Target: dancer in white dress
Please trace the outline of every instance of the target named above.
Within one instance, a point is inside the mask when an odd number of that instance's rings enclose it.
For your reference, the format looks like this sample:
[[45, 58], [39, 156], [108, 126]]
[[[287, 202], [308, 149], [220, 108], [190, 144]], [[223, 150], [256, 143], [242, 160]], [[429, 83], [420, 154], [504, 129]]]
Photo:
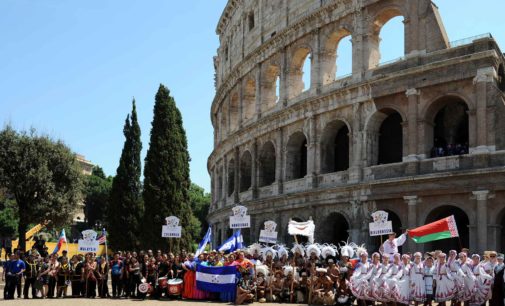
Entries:
[[410, 294], [411, 298], [414, 302], [415, 306], [419, 304], [419, 302], [424, 302], [426, 298], [426, 288], [424, 278], [424, 266], [421, 260], [422, 255], [419, 251], [414, 254], [414, 261], [410, 270], [410, 290], [411, 288]]
[[386, 281], [386, 277], [387, 273], [391, 266], [389, 263], [389, 256], [382, 256], [382, 263], [376, 274], [371, 281], [371, 293], [374, 299], [380, 302], [385, 303], [389, 302], [388, 295], [388, 289]]
[[435, 297], [435, 301], [439, 303], [439, 305], [445, 305], [445, 302], [453, 299], [455, 295], [455, 286], [454, 282], [450, 273], [450, 269], [446, 262], [446, 253], [440, 253], [438, 259], [435, 269], [434, 279], [436, 283]]
[[435, 270], [433, 257], [429, 256], [424, 262], [424, 277], [425, 289], [426, 297], [424, 303], [425, 306], [430, 306], [432, 305], [432, 301], [434, 297], [434, 279], [433, 275]]
[[461, 290], [456, 292], [456, 300], [459, 302], [466, 302], [470, 300], [475, 290], [475, 279], [476, 279], [472, 270], [472, 263], [468, 259], [466, 253], [460, 251], [459, 256], [459, 268], [457, 274], [462, 279], [463, 285]]
[[391, 264], [389, 269], [384, 278], [386, 283], [387, 289], [385, 296], [385, 299], [390, 302], [394, 305], [396, 305], [396, 300], [393, 294], [393, 290], [396, 285], [397, 280], [395, 277], [399, 271], [400, 269], [400, 255], [401, 254], [397, 253], [393, 255], [393, 263]]
[[370, 264], [369, 270], [367, 274], [367, 275], [362, 279], [367, 280], [367, 285], [364, 299], [368, 301], [375, 301], [375, 299], [373, 295], [373, 290], [372, 286], [373, 282], [373, 277], [377, 274], [379, 270], [381, 270], [380, 254], [376, 252], [372, 254], [372, 261]]
[[397, 274], [394, 278], [396, 279], [396, 283], [392, 290], [392, 293], [397, 303], [404, 304], [409, 304], [410, 300], [410, 268], [411, 270], [410, 256], [405, 253], [402, 257], [402, 263], [400, 266], [399, 272]]
[[493, 277], [487, 273], [484, 268], [484, 265], [480, 263], [480, 256], [477, 254], [472, 254], [472, 270], [475, 277], [475, 289], [471, 299], [470, 300], [470, 305], [482, 305], [486, 303], [489, 298], [491, 290], [491, 282]]
[[460, 265], [458, 259], [457, 252], [454, 250], [450, 250], [449, 253], [447, 260], [447, 265], [450, 271], [449, 272], [454, 282], [455, 289], [455, 294], [451, 304], [453, 305], [457, 304], [459, 294], [460, 295], [463, 291], [464, 293], [464, 281], [462, 276], [459, 272], [460, 268]]
[[350, 279], [351, 287], [351, 291], [356, 298], [358, 305], [366, 305], [365, 301], [368, 284], [368, 280], [366, 277], [368, 273], [370, 268], [370, 264], [368, 261], [368, 255], [366, 251], [363, 251], [359, 253], [361, 260], [356, 266]]

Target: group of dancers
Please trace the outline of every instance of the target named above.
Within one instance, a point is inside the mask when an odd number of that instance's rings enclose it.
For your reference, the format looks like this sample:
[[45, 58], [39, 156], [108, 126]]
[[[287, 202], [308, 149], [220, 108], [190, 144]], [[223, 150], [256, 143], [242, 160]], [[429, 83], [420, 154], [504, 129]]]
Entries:
[[[296, 244], [291, 248], [281, 245], [261, 245], [256, 243], [244, 249], [228, 253], [209, 251], [196, 255], [183, 251], [178, 254], [148, 251], [134, 252], [118, 252], [110, 259], [92, 254], [71, 257], [70, 261], [65, 255], [58, 257], [54, 255], [43, 258], [35, 252], [26, 255], [15, 253], [4, 269], [4, 275], [7, 279], [7, 298], [13, 298], [16, 288], [20, 287], [21, 281], [17, 282], [13, 273], [24, 278], [24, 297], [28, 298], [30, 285], [32, 289], [32, 297], [94, 297], [111, 298], [175, 298], [193, 300], [212, 300], [242, 304], [253, 302], [305, 303], [319, 305], [349, 305], [356, 303], [360, 306], [376, 304], [393, 305], [403, 304], [444, 305], [449, 302], [453, 305], [485, 305], [488, 301], [491, 306], [504, 306], [504, 270], [503, 255], [493, 251], [485, 252], [482, 256], [470, 253], [467, 249], [450, 251], [446, 254], [440, 251], [399, 255], [397, 248], [407, 240], [405, 233], [397, 238], [395, 234], [391, 234], [378, 251], [370, 255], [364, 246], [346, 242], [339, 245], [310, 243], [306, 244]], [[237, 291], [220, 293], [207, 292], [198, 288], [196, 278], [197, 265], [213, 267], [237, 266]], [[109, 291], [109, 276], [113, 290]], [[67, 293], [67, 287], [71, 287], [71, 294]], [[18, 288], [18, 297], [22, 294]]]

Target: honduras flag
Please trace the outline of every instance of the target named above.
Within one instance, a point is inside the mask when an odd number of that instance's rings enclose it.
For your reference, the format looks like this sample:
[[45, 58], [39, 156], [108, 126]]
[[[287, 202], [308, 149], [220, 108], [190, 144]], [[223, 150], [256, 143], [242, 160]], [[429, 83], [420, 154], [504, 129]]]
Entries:
[[202, 240], [199, 245], [194, 258], [196, 259], [204, 250], [207, 244], [210, 243], [212, 234], [211, 233], [211, 229], [210, 225], [207, 231], [207, 232]]
[[236, 266], [210, 267], [199, 265], [197, 265], [196, 276], [197, 289], [212, 292], [227, 292], [231, 293], [236, 291], [236, 287], [237, 275], [238, 271]]
[[225, 241], [218, 249], [219, 252], [232, 252], [236, 250], [244, 248], [243, 247], [243, 238], [241, 234], [241, 230], [240, 229], [236, 231], [235, 231], [232, 236]]

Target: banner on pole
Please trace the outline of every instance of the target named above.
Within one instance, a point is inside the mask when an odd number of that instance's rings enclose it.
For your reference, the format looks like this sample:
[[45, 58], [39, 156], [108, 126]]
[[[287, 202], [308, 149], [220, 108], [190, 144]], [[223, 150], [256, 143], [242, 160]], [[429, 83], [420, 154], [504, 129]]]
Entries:
[[87, 253], [89, 252], [93, 253], [97, 253], [99, 248], [99, 241], [95, 238], [97, 237], [97, 233], [95, 231], [91, 230], [86, 230], [82, 232], [82, 239], [78, 239], [78, 251], [81, 252]]
[[373, 222], [369, 224], [369, 235], [372, 236], [378, 236], [385, 235], [389, 234], [393, 232], [392, 223], [392, 221], [388, 221], [388, 213], [384, 211], [376, 211], [371, 215], [373, 220]]
[[247, 208], [244, 206], [239, 205], [232, 208], [232, 216], [230, 216], [230, 229], [250, 228], [250, 215], [247, 215]]
[[277, 226], [276, 222], [272, 221], [266, 221], [264, 224], [265, 229], [260, 231], [259, 242], [263, 242], [268, 243], [275, 244], [277, 240], [278, 232], [275, 231]]
[[182, 227], [180, 226], [179, 225], [180, 219], [174, 216], [170, 216], [166, 218], [165, 217], [166, 223], [167, 224], [162, 226], [162, 237], [165, 238], [181, 238]]
[[313, 221], [314, 220], [310, 220], [305, 222], [299, 222], [292, 220], [290, 220], [288, 226], [288, 231], [289, 235], [296, 235], [307, 236], [310, 243], [314, 243], [314, 237], [315, 225]]

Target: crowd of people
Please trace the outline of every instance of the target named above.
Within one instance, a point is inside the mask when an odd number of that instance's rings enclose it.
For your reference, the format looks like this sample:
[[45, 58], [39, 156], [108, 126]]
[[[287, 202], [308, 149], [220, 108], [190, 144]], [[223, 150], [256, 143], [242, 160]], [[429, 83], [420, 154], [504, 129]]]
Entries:
[[[406, 239], [405, 233], [398, 238], [391, 233], [378, 252], [369, 255], [365, 247], [350, 243], [335, 246], [330, 244], [295, 244], [290, 250], [282, 245], [269, 246], [254, 244], [244, 249], [229, 253], [210, 251], [196, 255], [183, 251], [177, 255], [160, 251], [116, 252], [108, 261], [105, 257], [92, 254], [76, 255], [69, 259], [64, 252], [63, 256], [50, 255], [43, 257], [34, 249], [27, 253], [14, 252], [4, 266], [3, 276], [6, 280], [4, 299], [18, 298], [58, 298], [62, 297], [166, 299], [211, 300], [242, 304], [252, 302], [269, 302], [302, 303], [321, 305], [350, 305], [354, 303], [363, 306], [375, 304], [394, 305], [400, 304], [429, 305], [433, 303], [457, 305], [483, 305], [489, 302], [491, 306], [504, 306], [504, 256], [493, 251], [480, 255], [470, 253], [468, 249], [450, 251], [446, 254], [438, 250], [431, 252], [399, 255], [398, 248]], [[202, 290], [197, 286], [196, 269], [198, 265], [213, 267], [237, 266], [237, 291], [216, 293]]]

